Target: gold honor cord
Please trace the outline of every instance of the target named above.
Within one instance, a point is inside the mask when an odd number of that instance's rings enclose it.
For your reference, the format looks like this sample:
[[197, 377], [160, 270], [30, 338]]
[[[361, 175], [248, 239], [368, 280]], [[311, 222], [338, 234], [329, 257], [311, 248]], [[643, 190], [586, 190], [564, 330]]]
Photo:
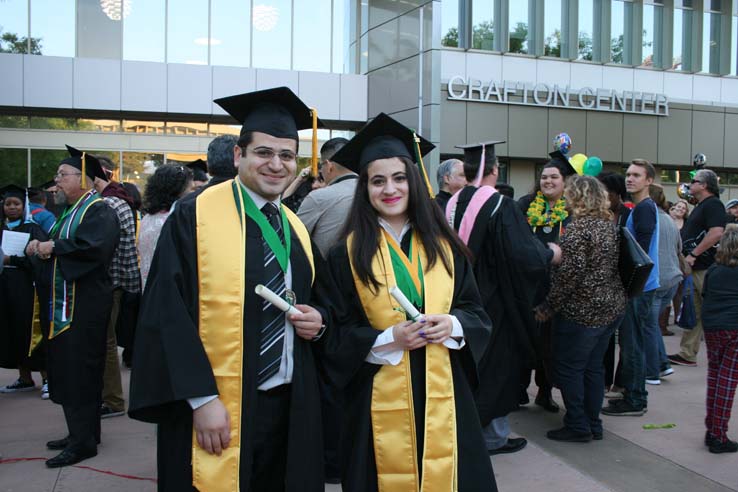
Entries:
[[[426, 349], [426, 386], [423, 476], [420, 484], [418, 463], [409, 352], [405, 351], [401, 363], [397, 366], [383, 365], [374, 377], [371, 404], [371, 416], [375, 457], [379, 492], [409, 491], [434, 492], [454, 492], [458, 490], [457, 475], [458, 457], [453, 377], [448, 349], [440, 344], [427, 344]], [[380, 234], [379, 248], [372, 261], [372, 272], [382, 285], [377, 294], [360, 281], [352, 262], [351, 267], [358, 296], [368, 320], [373, 328], [382, 330], [405, 320], [404, 314], [397, 311], [398, 305], [388, 292], [389, 286], [397, 285], [387, 242]], [[425, 308], [428, 313], [449, 313], [453, 296], [454, 278], [445, 269], [442, 261], [437, 261], [433, 268], [425, 272], [426, 285], [433, 287], [425, 291]], [[421, 265], [428, 265], [424, 249], [419, 247]], [[349, 236], [347, 242], [348, 252], [353, 251], [353, 236]], [[450, 247], [444, 244], [444, 251], [449, 259], [453, 258]]]
[[430, 198], [434, 199], [435, 196], [426, 171], [422, 157], [420, 146], [420, 139], [417, 134], [418, 133], [413, 132], [413, 137], [414, 147], [418, 165], [429, 193]]
[[[199, 335], [215, 376], [219, 397], [229, 414], [231, 425], [231, 439], [229, 447], [219, 456], [209, 454], [199, 447], [194, 429], [192, 439], [193, 484], [198, 490], [210, 492], [230, 492], [239, 490], [242, 398], [242, 371], [244, 351], [243, 322], [245, 276], [246, 226], [245, 207], [242, 201], [243, 194], [233, 192], [233, 179], [205, 190], [197, 198], [196, 206], [197, 256], [198, 262], [199, 316], [198, 323]], [[308, 258], [314, 275], [313, 259], [309, 234], [293, 213], [287, 211], [287, 216]]]
[[81, 184], [82, 188], [86, 188], [86, 152], [83, 152], [81, 158]]
[[40, 316], [40, 306], [39, 299], [34, 289], [33, 311], [31, 331], [31, 334], [28, 352], [28, 357], [30, 357], [35, 349], [36, 349], [43, 339], [43, 335], [41, 327]]

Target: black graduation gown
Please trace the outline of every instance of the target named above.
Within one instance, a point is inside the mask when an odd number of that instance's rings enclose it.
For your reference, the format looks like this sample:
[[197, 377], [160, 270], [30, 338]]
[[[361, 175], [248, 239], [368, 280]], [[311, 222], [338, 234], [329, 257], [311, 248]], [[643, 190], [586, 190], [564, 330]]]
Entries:
[[65, 405], [79, 405], [98, 402], [102, 394], [106, 347], [107, 324], [112, 306], [112, 285], [108, 270], [119, 239], [119, 224], [115, 212], [102, 200], [89, 207], [73, 238], [59, 240], [58, 233], [51, 237], [55, 242], [54, 254], [57, 259], [62, 277], [68, 282], [76, 282], [73, 316], [71, 327], [48, 341], [48, 377], [50, 396], [53, 402]]
[[[204, 348], [198, 335], [198, 293], [196, 227], [196, 198], [181, 200], [164, 225], [158, 241], [141, 306], [135, 341], [131, 379], [129, 413], [132, 418], [158, 424], [158, 487], [160, 491], [180, 492], [192, 490], [192, 411], [186, 399], [218, 394], [216, 382]], [[315, 357], [320, 354], [324, 341], [310, 342], [294, 336], [294, 369], [291, 387], [290, 420], [288, 436], [286, 491], [324, 491], [320, 395]], [[256, 381], [262, 300], [253, 291], [263, 276], [263, 253], [261, 231], [254, 221], [247, 219], [245, 305], [245, 351], [244, 356], [240, 485], [242, 491], [248, 490], [252, 468], [257, 388]], [[316, 283], [311, 292], [309, 262], [293, 229], [290, 261], [293, 281], [292, 289], [299, 303], [311, 303], [312, 296], [318, 296], [321, 258], [314, 247]]]
[[[331, 325], [337, 328], [330, 340], [325, 366], [329, 376], [338, 387], [345, 388], [347, 405], [344, 428], [342, 434], [346, 439], [344, 445], [342, 486], [344, 492], [377, 492], [377, 473], [374, 453], [371, 417], [371, 399], [374, 376], [381, 366], [364, 361], [380, 332], [371, 327], [363, 310], [353, 279], [345, 243], [335, 246], [329, 253], [328, 263], [333, 291], [331, 295]], [[451, 313], [458, 318], [465, 332], [466, 346], [460, 350], [450, 350], [456, 404], [458, 447], [458, 491], [497, 491], [496, 484], [474, 403], [473, 392], [478, 382], [476, 366], [489, 337], [489, 319], [483, 311], [469, 262], [464, 257], [456, 257], [454, 261], [455, 269], [454, 292]], [[425, 397], [425, 348], [411, 351], [410, 358], [419, 464], [422, 464]], [[409, 234], [403, 239], [403, 248], [407, 251]]]
[[[31, 338], [34, 306], [34, 291], [38, 292], [39, 306], [48, 306], [49, 294], [49, 282], [45, 275], [47, 269], [43, 263], [35, 257], [11, 256], [10, 265], [6, 265], [0, 278], [0, 341], [0, 368], [16, 369], [21, 365], [32, 370], [45, 370], [45, 345], [42, 341], [29, 358], [28, 353]], [[14, 232], [31, 234], [29, 240], [45, 241], [48, 236], [38, 224], [31, 222], [26, 222], [13, 229]], [[39, 313], [42, 329], [48, 331], [48, 309], [42, 308]], [[5, 224], [0, 231], [0, 242], [5, 231], [9, 230]]]
[[[532, 310], [543, 300], [548, 289], [549, 265], [553, 253], [535, 238], [517, 203], [496, 192], [482, 207], [473, 227], [468, 245], [474, 256], [474, 272], [482, 298], [482, 304], [492, 321], [492, 334], [480, 365], [480, 386], [477, 395], [477, 404], [482, 425], [486, 427], [493, 418], [502, 417], [518, 407], [521, 367], [533, 367], [537, 356], [535, 348], [535, 321]], [[476, 188], [469, 186], [462, 190], [457, 205], [455, 229], [456, 230]], [[500, 199], [499, 208], [492, 214]]]

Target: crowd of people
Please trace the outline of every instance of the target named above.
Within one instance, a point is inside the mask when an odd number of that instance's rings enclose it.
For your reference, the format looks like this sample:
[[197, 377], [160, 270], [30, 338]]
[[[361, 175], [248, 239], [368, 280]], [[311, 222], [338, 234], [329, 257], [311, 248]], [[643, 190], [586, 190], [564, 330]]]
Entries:
[[[41, 372], [41, 396], [62, 406], [68, 434], [46, 444], [61, 453], [45, 462], [48, 467], [68, 466], [97, 455], [101, 419], [126, 413], [120, 363], [132, 368], [128, 416], [157, 424], [159, 490], [323, 490], [324, 482], [341, 483], [345, 491], [408, 490], [497, 490], [490, 456], [524, 449], [525, 437], [512, 437], [508, 414], [529, 403], [528, 389], [535, 371], [536, 404], [552, 414], [562, 411], [553, 395], [560, 390], [565, 410], [561, 427], [547, 432], [548, 439], [572, 443], [603, 440], [603, 415], [639, 417], [648, 412], [648, 387], [675, 373], [673, 366], [694, 366], [704, 336], [708, 359], [705, 447], [712, 453], [738, 452], [727, 432], [738, 376], [738, 226], [738, 199], [722, 204], [717, 174], [708, 169], [696, 170], [689, 187], [691, 201], [668, 202], [650, 161], [633, 159], [624, 173], [582, 174], [559, 150], [551, 153], [530, 193], [515, 201], [513, 188], [500, 182], [494, 141], [459, 146], [465, 157], [443, 161], [437, 171], [438, 193], [434, 194], [422, 160], [435, 146], [388, 115], [379, 114], [351, 139], [333, 138], [321, 146], [319, 170], [297, 171], [298, 131], [314, 125], [311, 110], [286, 87], [215, 100], [242, 125], [240, 136], [219, 136], [209, 144], [207, 161], [162, 165], [149, 177], [142, 198], [133, 184], [116, 182], [114, 162], [70, 147], [52, 182], [35, 189], [9, 185], [2, 189], [2, 238], [0, 367], [18, 369], [18, 379], [0, 389], [3, 394], [37, 390], [32, 372]], [[623, 246], [630, 236], [653, 263], [642, 285], [635, 288], [622, 278]], [[684, 328], [680, 353], [667, 355], [664, 343], [673, 306], [674, 319]]]

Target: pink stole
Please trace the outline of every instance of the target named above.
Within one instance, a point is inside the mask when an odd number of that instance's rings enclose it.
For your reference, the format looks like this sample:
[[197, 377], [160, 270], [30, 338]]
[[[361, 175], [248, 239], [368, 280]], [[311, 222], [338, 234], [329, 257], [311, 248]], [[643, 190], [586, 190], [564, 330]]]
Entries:
[[[458, 234], [465, 244], [468, 244], [473, 227], [480, 210], [490, 197], [494, 195], [497, 191], [493, 186], [480, 186], [474, 193], [465, 211], [459, 227]], [[464, 187], [450, 198], [446, 208], [446, 217], [452, 229], [454, 227], [456, 211], [459, 195]]]

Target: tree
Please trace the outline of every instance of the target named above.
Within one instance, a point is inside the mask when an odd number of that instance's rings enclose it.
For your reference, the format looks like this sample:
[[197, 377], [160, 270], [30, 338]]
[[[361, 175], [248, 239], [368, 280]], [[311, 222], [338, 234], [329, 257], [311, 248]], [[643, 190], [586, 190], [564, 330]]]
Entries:
[[584, 32], [580, 32], [578, 38], [578, 59], [593, 61], [593, 43], [591, 38], [588, 33]]
[[442, 46], [451, 47], [458, 47], [459, 36], [458, 27], [453, 27], [449, 29], [449, 30], [443, 38], [441, 42]]
[[492, 50], [494, 46], [494, 24], [490, 21], [483, 21], [473, 27], [472, 47], [476, 49]]
[[[27, 37], [19, 37], [16, 33], [4, 32], [0, 37], [0, 53], [10, 53], [23, 54], [27, 53], [28, 41]], [[30, 54], [41, 55], [41, 38], [32, 38], [30, 40]]]
[[511, 32], [509, 42], [510, 46], [508, 51], [516, 53], [528, 53], [528, 28], [526, 23], [518, 22], [514, 31]]
[[558, 29], [556, 29], [551, 36], [545, 38], [544, 54], [545, 56], [560, 57], [561, 55], [561, 31]]

